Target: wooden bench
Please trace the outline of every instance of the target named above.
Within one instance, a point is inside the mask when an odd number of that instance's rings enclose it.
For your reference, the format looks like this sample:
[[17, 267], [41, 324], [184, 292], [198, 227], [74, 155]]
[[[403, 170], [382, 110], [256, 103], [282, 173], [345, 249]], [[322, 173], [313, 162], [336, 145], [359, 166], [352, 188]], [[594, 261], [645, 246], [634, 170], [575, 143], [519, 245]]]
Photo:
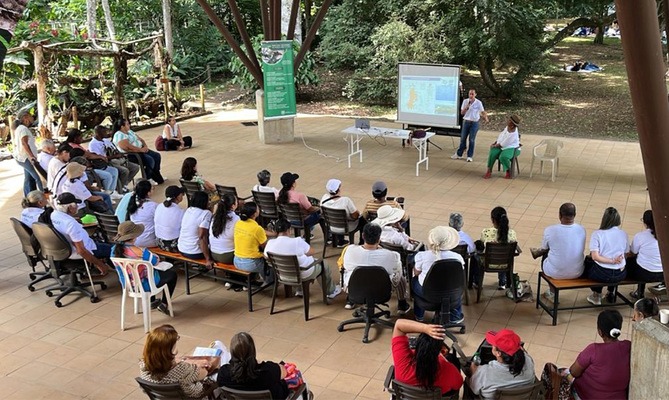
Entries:
[[[624, 280], [616, 284], [604, 283], [584, 278], [572, 279], [554, 279], [539, 271], [536, 301], [536, 308], [542, 307], [552, 318], [552, 324], [554, 327], [557, 323], [558, 310], [568, 310], [607, 307], [623, 306], [626, 305], [633, 307], [635, 303], [626, 297], [618, 290], [616, 290], [616, 302], [612, 303], [604, 303], [598, 306], [591, 304], [568, 307], [559, 307], [559, 295], [561, 290], [581, 289], [583, 288], [628, 285], [636, 285], [642, 283], [634, 280]], [[546, 282], [554, 296], [552, 306], [543, 301], [541, 287], [542, 279]], [[623, 301], [617, 303], [617, 298]]]
[[[197, 260], [188, 258], [179, 253], [174, 253], [163, 250], [157, 247], [152, 247], [147, 250], [149, 250], [163, 259], [175, 262], [180, 262], [184, 264], [185, 275], [186, 279], [186, 294], [190, 295], [190, 279], [200, 276], [206, 276], [218, 281], [245, 286], [247, 290], [249, 311], [253, 312], [252, 296], [270, 286], [272, 284], [264, 283], [260, 285], [253, 283], [252, 276], [254, 273], [237, 269], [234, 265], [221, 263], [215, 263], [212, 271], [201, 271], [201, 270], [191, 275], [190, 266], [201, 267], [206, 267], [206, 259], [201, 259]], [[221, 275], [217, 275], [217, 270], [226, 274]]]

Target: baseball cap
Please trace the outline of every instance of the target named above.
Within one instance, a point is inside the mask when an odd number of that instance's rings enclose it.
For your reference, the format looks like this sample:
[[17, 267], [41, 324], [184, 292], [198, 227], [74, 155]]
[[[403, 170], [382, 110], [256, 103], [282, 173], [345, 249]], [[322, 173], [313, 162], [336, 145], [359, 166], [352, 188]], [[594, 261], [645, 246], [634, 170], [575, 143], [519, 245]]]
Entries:
[[372, 186], [372, 193], [375, 195], [383, 195], [383, 191], [387, 191], [387, 185], [382, 181], [376, 181]]
[[341, 181], [337, 179], [329, 179], [326, 185], [326, 190], [331, 194], [332, 194], [336, 193], [339, 189], [341, 185]]
[[288, 172], [287, 172], [282, 175], [280, 179], [283, 186], [289, 186], [293, 184], [299, 177], [299, 175], [294, 173]]
[[520, 338], [514, 331], [507, 329], [503, 329], [498, 331], [490, 331], [486, 334], [485, 339], [492, 345], [496, 347], [503, 352], [509, 355], [515, 354], [521, 347], [521, 342]]
[[78, 204], [82, 202], [82, 201], [78, 199], [72, 194], [68, 192], [62, 192], [57, 198], [57, 204], [60, 205]]

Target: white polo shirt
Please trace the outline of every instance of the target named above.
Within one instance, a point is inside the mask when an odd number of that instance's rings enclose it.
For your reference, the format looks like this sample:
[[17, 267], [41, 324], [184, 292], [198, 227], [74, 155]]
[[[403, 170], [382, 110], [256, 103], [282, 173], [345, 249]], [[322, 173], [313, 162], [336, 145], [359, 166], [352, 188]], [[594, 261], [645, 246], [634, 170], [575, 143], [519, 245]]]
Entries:
[[[264, 253], [266, 256], [268, 252], [280, 255], [293, 255], [297, 256], [300, 267], [303, 268], [314, 262], [314, 257], [305, 255], [310, 250], [310, 246], [303, 238], [299, 237], [278, 236], [277, 238], [271, 239], [267, 242]], [[308, 277], [313, 273], [315, 266], [312, 266], [311, 268], [301, 271], [301, 277], [304, 278]]]
[[199, 228], [209, 229], [211, 221], [212, 215], [211, 211], [202, 209], [195, 207], [189, 207], [186, 211], [182, 220], [182, 221], [178, 244], [178, 248], [181, 253], [192, 254], [198, 254], [203, 252], [199, 245]]
[[[475, 99], [465, 114], [463, 118], [465, 120], [476, 122], [480, 120], [481, 113], [485, 111], [482, 103], [479, 99]], [[468, 97], [462, 101], [461, 110], [464, 110], [470, 101]]]
[[558, 279], [574, 279], [581, 276], [584, 269], [584, 264], [583, 266], [586, 235], [586, 230], [580, 225], [575, 223], [570, 225], [556, 224], [545, 228], [541, 248], [549, 250], [547, 257], [543, 263], [543, 272], [550, 277]]
[[173, 240], [178, 238], [181, 227], [181, 225], [185, 210], [175, 203], [171, 203], [169, 207], [165, 207], [163, 203], [159, 203], [155, 211], [154, 221], [156, 238], [164, 240]]
[[[626, 233], [618, 227], [613, 227], [606, 230], [597, 230], [592, 233], [589, 247], [590, 251], [598, 251], [599, 255], [604, 257], [613, 259], [626, 253], [628, 249], [628, 238]], [[610, 269], [621, 269], [625, 267], [626, 263], [624, 256], [619, 264], [606, 264], [599, 262], [596, 263], [603, 268]]]
[[[344, 197], [340, 196], [335, 198], [330, 193], [323, 195], [321, 202], [321, 206], [333, 209], [342, 209], [346, 211], [347, 217], [349, 219], [348, 226], [349, 230], [355, 229], [358, 223], [357, 220], [351, 219], [351, 214], [357, 210], [352, 200], [348, 197]], [[340, 234], [344, 233], [343, 229], [333, 228], [331, 232]], [[323, 201], [330, 199], [332, 199], [325, 202]]]
[[92, 252], [97, 249], [95, 242], [90, 237], [81, 224], [78, 222], [71, 216], [60, 211], [55, 210], [51, 215], [51, 220], [54, 227], [57, 231], [64, 235], [71, 245], [73, 254], [78, 254], [73, 244], [75, 242], [83, 242], [84, 247], [90, 252]]
[[92, 195], [83, 182], [80, 178], [75, 179], [73, 182], [69, 179], [65, 178], [63, 183], [61, 192], [59, 194], [64, 192], [68, 192], [74, 195], [77, 199], [81, 200], [81, 203], [77, 204], [78, 209], [80, 210], [86, 207], [85, 201], [89, 199]]
[[433, 251], [422, 251], [417, 253], [415, 257], [415, 270], [420, 272], [418, 279], [421, 286], [422, 286], [428, 273], [435, 261], [440, 260], [455, 260], [461, 263], [464, 270], [464, 260], [461, 255], [452, 251], [441, 250], [438, 259], [437, 256]]
[[636, 234], [633, 239], [630, 249], [631, 252], [637, 254], [637, 264], [650, 272], [663, 272], [658, 243], [657, 239], [653, 235], [650, 229], [647, 229]]

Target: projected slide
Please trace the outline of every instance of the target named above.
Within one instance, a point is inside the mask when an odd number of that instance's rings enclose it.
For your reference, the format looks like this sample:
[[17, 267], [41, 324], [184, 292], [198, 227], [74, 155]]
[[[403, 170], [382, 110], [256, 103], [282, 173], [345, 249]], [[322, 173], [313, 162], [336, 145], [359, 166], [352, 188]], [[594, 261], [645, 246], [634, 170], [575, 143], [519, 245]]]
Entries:
[[458, 102], [459, 66], [400, 63], [399, 68], [398, 113], [397, 122], [419, 125], [439, 127], [457, 127], [459, 107]]

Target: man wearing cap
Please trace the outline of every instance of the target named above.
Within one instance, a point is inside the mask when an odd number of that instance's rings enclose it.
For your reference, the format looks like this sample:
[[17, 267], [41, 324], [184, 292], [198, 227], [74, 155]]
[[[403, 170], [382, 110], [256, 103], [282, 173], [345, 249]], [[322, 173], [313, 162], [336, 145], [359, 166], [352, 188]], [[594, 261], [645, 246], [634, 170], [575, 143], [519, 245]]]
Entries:
[[87, 168], [76, 162], [71, 162], [67, 164], [66, 173], [67, 178], [62, 185], [62, 192], [67, 192], [73, 194], [77, 199], [81, 201], [78, 205], [78, 210], [83, 211], [86, 207], [86, 202], [93, 202], [104, 201], [110, 214], [113, 209], [113, 207], [109, 197], [103, 198], [103, 197], [92, 194], [81, 179]]
[[[351, 275], [355, 269], [361, 266], [381, 266], [388, 272], [394, 289], [398, 298], [398, 314], [403, 315], [407, 313], [411, 308], [407, 300], [409, 297], [406, 279], [402, 273], [402, 267], [400, 257], [398, 253], [379, 247], [382, 228], [375, 224], [367, 224], [363, 229], [362, 237], [364, 241], [364, 245], [351, 245], [347, 247], [343, 257], [344, 273], [344, 285], [348, 286]], [[355, 305], [347, 301], [345, 308], [352, 309]]]
[[[384, 205], [388, 205], [394, 208], [401, 208], [401, 206], [395, 199], [389, 200], [386, 198], [388, 190], [387, 185], [382, 181], [376, 181], [372, 186], [372, 193], [373, 199], [369, 200], [366, 204], [364, 209], [362, 213], [363, 217], [369, 218], [369, 212], [373, 212], [376, 213], [379, 208]], [[403, 218], [405, 222], [408, 218], [408, 216], [405, 214]]]
[[27, 110], [22, 110], [17, 114], [18, 126], [14, 131], [14, 134], [12, 139], [13, 149], [12, 155], [16, 161], [24, 169], [24, 183], [23, 188], [24, 198], [31, 191], [36, 189], [43, 191], [43, 187], [42, 182], [33, 164], [37, 163], [37, 150], [34, 136], [28, 127], [32, 125], [34, 121], [33, 115]]
[[109, 268], [102, 259], [109, 258], [111, 247], [108, 243], [97, 243], [93, 241], [80, 223], [73, 217], [77, 214], [78, 205], [82, 202], [71, 193], [65, 192], [57, 197], [53, 213], [50, 216], [53, 227], [64, 236], [70, 243], [72, 247], [72, 252], [77, 254], [97, 268], [103, 276], [109, 272]]
[[511, 114], [507, 120], [507, 125], [504, 130], [500, 133], [496, 141], [490, 145], [487, 166], [487, 171], [483, 178], [488, 180], [491, 176], [492, 168], [495, 162], [498, 158], [505, 173], [505, 179], [511, 179], [511, 160], [517, 152], [515, 151], [520, 151], [520, 135], [518, 129], [522, 119], [516, 114]]
[[[321, 203], [321, 207], [326, 207], [332, 209], [345, 210], [347, 215], [348, 232], [353, 232], [361, 230], [367, 222], [361, 215], [350, 198], [345, 196], [341, 196], [341, 181], [337, 179], [330, 179], [326, 184], [327, 193], [322, 196]], [[344, 231], [339, 228], [332, 228], [331, 239], [336, 241], [338, 247], [342, 247], [348, 244], [343, 235]], [[362, 244], [362, 237], [359, 243]]]
[[[535, 383], [534, 360], [523, 350], [521, 339], [514, 331], [507, 329], [496, 331], [489, 331], [484, 338], [492, 347], [492, 353], [495, 359], [484, 365], [471, 364], [471, 376], [468, 387], [473, 394], [485, 399], [496, 399], [496, 390], [501, 389], [513, 388]], [[467, 396], [467, 389], [464, 394]]]
[[482, 115], [486, 124], [489, 120], [482, 103], [479, 99], [476, 98], [476, 92], [474, 89], [470, 89], [468, 98], [463, 100], [461, 107], [461, 114], [463, 117], [463, 122], [460, 145], [455, 154], [450, 157], [453, 159], [462, 159], [465, 148], [467, 148], [467, 161], [472, 163], [476, 137], [479, 127], [479, 122]]
[[286, 172], [280, 178], [282, 186], [277, 199], [278, 204], [298, 203], [303, 213], [309, 215], [304, 219], [304, 226], [310, 228], [319, 223], [324, 233], [326, 229], [320, 213], [320, 208], [312, 204], [306, 195], [295, 190], [299, 176], [297, 173]]

